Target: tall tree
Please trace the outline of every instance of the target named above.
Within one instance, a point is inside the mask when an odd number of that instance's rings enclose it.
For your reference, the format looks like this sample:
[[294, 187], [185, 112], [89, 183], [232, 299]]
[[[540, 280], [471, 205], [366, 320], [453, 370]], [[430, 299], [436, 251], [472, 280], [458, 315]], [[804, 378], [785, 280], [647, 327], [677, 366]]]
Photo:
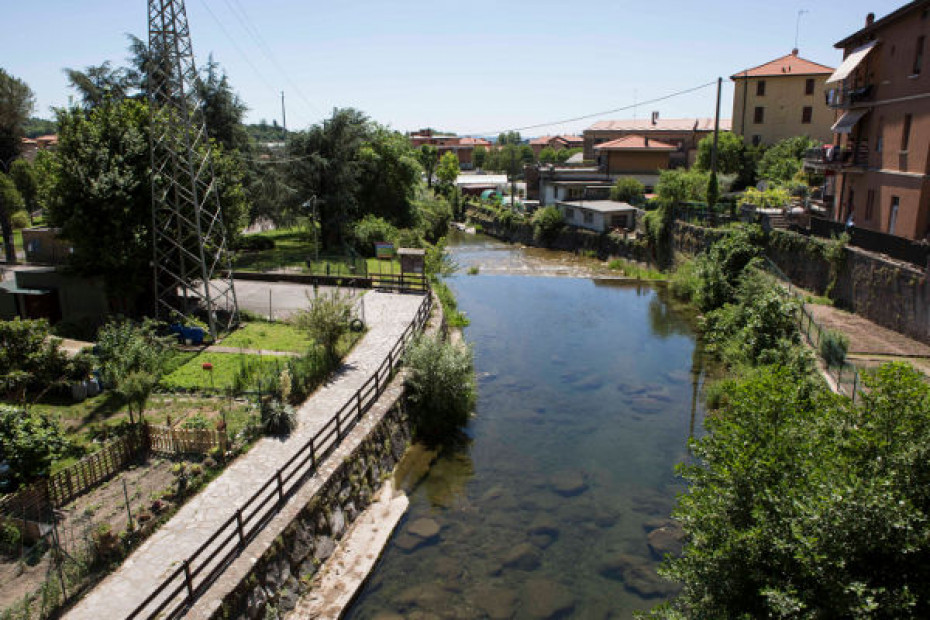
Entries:
[[488, 152], [487, 148], [481, 145], [479, 145], [474, 148], [473, 155], [474, 164], [477, 169], [481, 169], [485, 168], [488, 158]]
[[438, 163], [438, 149], [433, 145], [423, 144], [420, 148], [417, 154], [418, 161], [424, 169], [427, 180], [427, 184], [428, 188], [432, 188], [432, 184], [433, 174]]
[[10, 265], [15, 264], [17, 260], [13, 234], [12, 219], [13, 213], [24, 208], [24, 202], [11, 178], [0, 171], [0, 230], [2, 234], [6, 263]]
[[249, 150], [249, 136], [242, 123], [247, 107], [233, 90], [229, 83], [227, 75], [211, 55], [202, 71], [197, 83], [198, 92], [203, 102], [203, 110], [208, 133], [211, 138], [220, 144], [228, 151], [236, 150], [244, 153]]
[[[718, 172], [722, 174], [735, 174], [739, 172], [743, 163], [743, 158], [746, 148], [741, 138], [730, 132], [719, 132], [718, 137], [717, 162]], [[700, 170], [710, 170], [713, 146], [713, 135], [708, 135], [699, 142], [696, 165]]]
[[411, 204], [419, 184], [422, 171], [418, 159], [419, 151], [415, 151], [411, 146], [408, 139], [402, 134], [371, 122], [368, 138], [360, 150], [359, 156], [363, 167], [363, 172], [360, 182], [359, 202], [361, 211], [381, 217], [398, 225], [409, 225], [412, 221]]
[[34, 166], [24, 159], [17, 159], [11, 166], [9, 175], [23, 199], [31, 221], [33, 212], [37, 209], [38, 189], [38, 178]]
[[7, 172], [14, 159], [19, 155], [21, 147], [21, 140], [24, 136], [24, 127], [34, 108], [34, 97], [33, 93], [26, 83], [12, 76], [0, 67], [0, 172]]
[[77, 91], [82, 101], [82, 106], [86, 111], [100, 106], [107, 102], [120, 100], [128, 96], [132, 91], [135, 85], [134, 81], [125, 68], [119, 67], [113, 68], [109, 60], [101, 64], [89, 66], [82, 71], [68, 68], [64, 69], [70, 86]]
[[460, 171], [460, 167], [458, 158], [453, 152], [449, 151], [443, 155], [440, 160], [436, 175], [441, 185], [444, 189], [448, 189], [455, 183]]

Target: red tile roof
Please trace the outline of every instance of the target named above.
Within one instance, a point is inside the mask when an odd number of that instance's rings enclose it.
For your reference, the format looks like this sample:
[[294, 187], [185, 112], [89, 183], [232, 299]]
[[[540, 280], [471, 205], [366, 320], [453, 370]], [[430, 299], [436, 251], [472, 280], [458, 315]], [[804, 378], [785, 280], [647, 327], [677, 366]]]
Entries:
[[491, 144], [489, 141], [481, 138], [475, 138], [465, 137], [460, 139], [460, 145], [486, 146], [490, 146]]
[[600, 144], [594, 146], [594, 150], [666, 150], [671, 151], [678, 150], [676, 146], [657, 140], [638, 135], [632, 135]]
[[581, 136], [567, 135], [547, 136], [549, 135], [530, 140], [529, 145], [547, 145], [554, 139], [560, 140], [568, 144], [576, 144], [580, 145], [583, 144], [583, 139]]
[[[714, 118], [658, 119], [654, 125], [650, 118], [642, 119], [609, 120], [599, 121], [585, 131], [630, 131], [639, 132], [662, 131], [714, 131]], [[731, 124], [730, 119], [720, 119], [720, 130], [730, 130]]]
[[751, 77], [805, 75], [833, 74], [833, 68], [810, 61], [797, 55], [796, 49], [792, 53], [758, 66], [742, 71], [731, 76], [732, 80]]

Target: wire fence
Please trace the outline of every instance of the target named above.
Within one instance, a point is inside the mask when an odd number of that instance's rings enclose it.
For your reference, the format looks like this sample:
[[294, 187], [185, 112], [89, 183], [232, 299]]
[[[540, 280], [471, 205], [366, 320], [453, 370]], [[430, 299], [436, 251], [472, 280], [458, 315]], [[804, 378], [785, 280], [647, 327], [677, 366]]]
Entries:
[[[766, 269], [781, 282], [786, 293], [799, 302], [798, 323], [798, 329], [807, 342], [822, 359], [821, 346], [827, 334], [831, 331], [816, 320], [805, 304], [805, 295], [794, 286], [790, 280], [772, 260], [766, 257]], [[824, 370], [836, 384], [837, 392], [851, 398], [854, 403], [860, 398], [864, 390], [859, 371], [857, 367], [844, 361], [843, 364], [830, 364], [824, 359]]]

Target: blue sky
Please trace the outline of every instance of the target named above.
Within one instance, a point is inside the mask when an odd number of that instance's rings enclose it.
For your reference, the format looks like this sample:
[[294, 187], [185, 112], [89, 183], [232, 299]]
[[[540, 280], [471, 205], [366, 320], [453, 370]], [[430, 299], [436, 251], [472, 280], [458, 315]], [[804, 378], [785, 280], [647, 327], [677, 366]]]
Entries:
[[[280, 91], [285, 91], [288, 128], [304, 128], [328, 115], [333, 107], [354, 106], [380, 122], [403, 131], [429, 126], [464, 133], [490, 133], [610, 110], [724, 78], [722, 117], [730, 117], [733, 89], [727, 76], [791, 52], [799, 10], [809, 11], [801, 17], [799, 46], [802, 57], [835, 67], [842, 60], [833, 43], [862, 27], [869, 10], [881, 17], [902, 5], [904, 0], [736, 1], [658, 0], [634, 3], [623, 0], [553, 1], [352, 0], [186, 0], [197, 63], [201, 66], [212, 52], [249, 108], [248, 121], [280, 119]], [[122, 63], [126, 57], [126, 32], [147, 39], [147, 3], [143, 0], [5, 0], [0, 23], [0, 66], [29, 84], [37, 96], [37, 115], [51, 117], [50, 107], [67, 105], [70, 92], [62, 68], [81, 68], [107, 60]], [[645, 117], [655, 109], [665, 118], [714, 115], [714, 89], [709, 87], [691, 94], [637, 107], [636, 117]], [[522, 131], [525, 136], [580, 131], [598, 119]], [[632, 110], [598, 118], [632, 118]]]

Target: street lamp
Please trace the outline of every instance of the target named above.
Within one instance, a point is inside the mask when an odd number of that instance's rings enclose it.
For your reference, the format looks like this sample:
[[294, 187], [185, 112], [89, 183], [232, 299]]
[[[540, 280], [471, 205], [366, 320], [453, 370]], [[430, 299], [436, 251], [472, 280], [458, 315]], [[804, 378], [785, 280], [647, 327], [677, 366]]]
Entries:
[[319, 200], [315, 194], [310, 197], [310, 199], [302, 203], [301, 207], [306, 210], [312, 210], [311, 221], [312, 219], [312, 226], [314, 237], [315, 258], [315, 262], [319, 262], [319, 242], [317, 230], [317, 221], [318, 217], [317, 212], [317, 203]]

